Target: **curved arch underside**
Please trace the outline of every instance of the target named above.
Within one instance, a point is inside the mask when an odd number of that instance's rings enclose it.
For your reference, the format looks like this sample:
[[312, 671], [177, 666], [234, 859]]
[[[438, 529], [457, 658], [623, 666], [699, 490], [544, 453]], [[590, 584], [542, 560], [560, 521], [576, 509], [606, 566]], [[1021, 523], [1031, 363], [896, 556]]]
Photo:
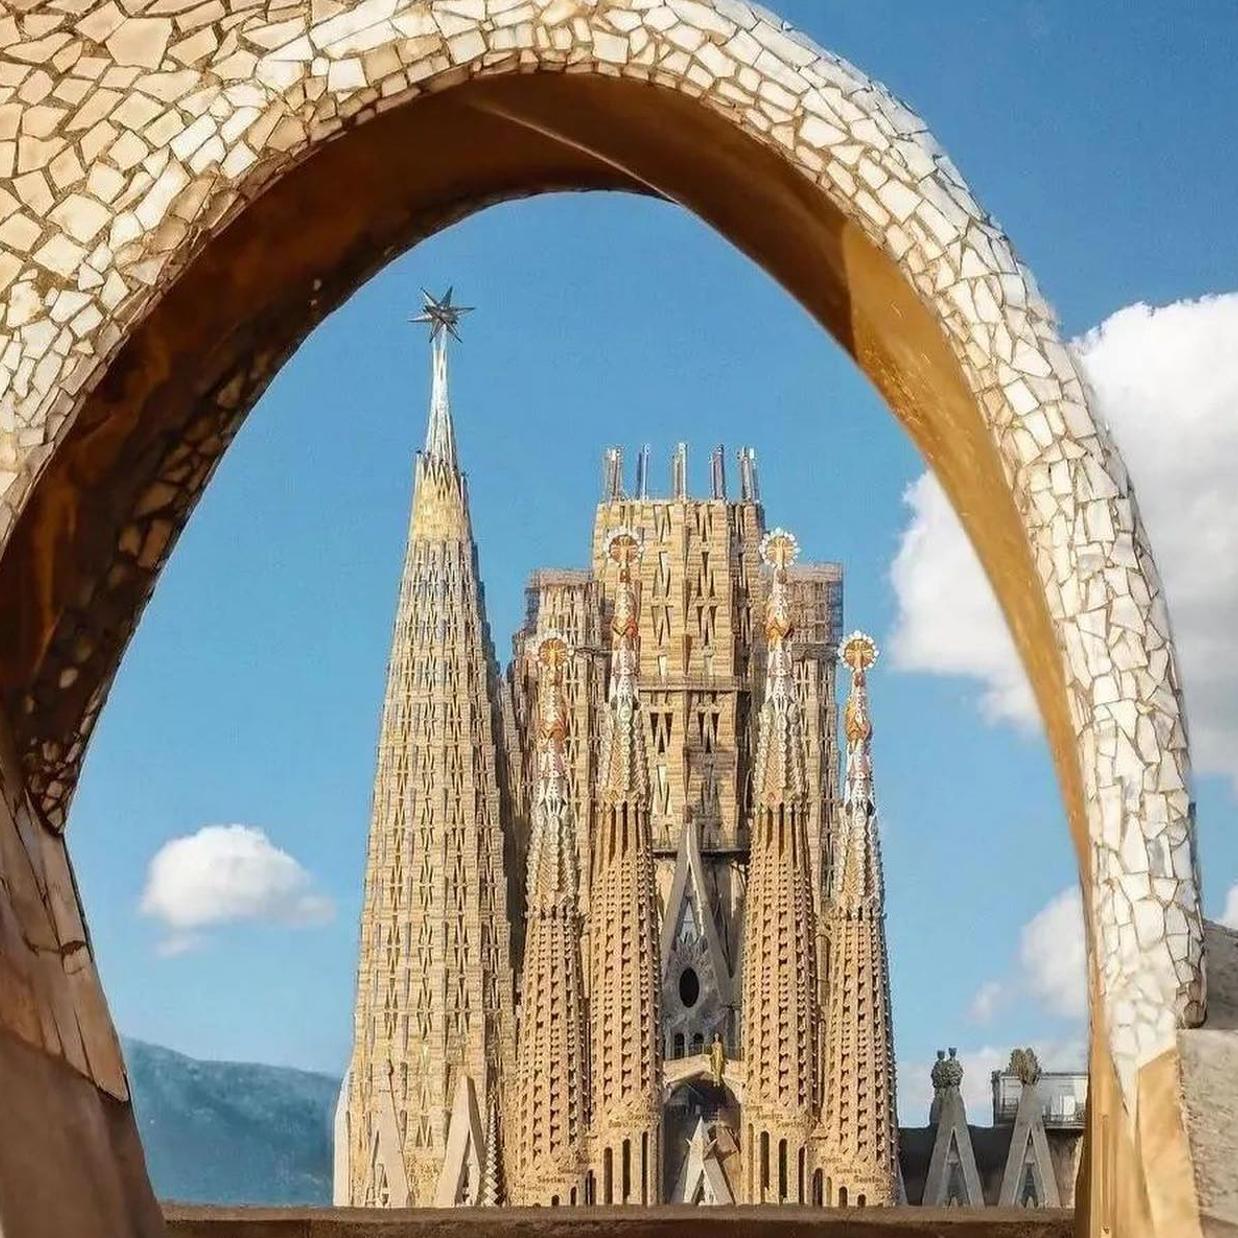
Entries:
[[[76, 269], [37, 257], [79, 225], [88, 182], [63, 189], [6, 296], [25, 316], [17, 350], [59, 328], [58, 298], [77, 280], [100, 308], [59, 362], [2, 371], [23, 437], [0, 443], [13, 456], [0, 524], [13, 523], [0, 555], [0, 696], [34, 814], [52, 839], [62, 830], [85, 743], [136, 620], [180, 529], [235, 430], [274, 372], [316, 322], [394, 254], [487, 203], [555, 189], [614, 189], [658, 195], [690, 209], [761, 265], [810, 311], [869, 375], [944, 484], [989, 572], [1038, 696], [1059, 774], [1088, 909], [1093, 1017], [1093, 1097], [1085, 1210], [1095, 1230], [1118, 1217], [1125, 1233], [1198, 1233], [1198, 1212], [1176, 1092], [1176, 1030], [1203, 1017], [1202, 938], [1180, 698], [1160, 587], [1118, 453], [1092, 419], [1081, 380], [1028, 276], [916, 118], [867, 79], [741, 4], [530, 2], [519, 26], [510, 0], [448, 4], [368, 0], [270, 25], [262, 8], [240, 15], [191, 69], [171, 63], [166, 43], [126, 76], [143, 99], [179, 90], [183, 129], [165, 128], [156, 171], [108, 206], [109, 244], [91, 253], [99, 283]], [[120, 59], [146, 56], [124, 19], [81, 35]], [[97, 164], [123, 179], [114, 147], [93, 151]], [[186, 138], [194, 111], [212, 133], [194, 146]]]

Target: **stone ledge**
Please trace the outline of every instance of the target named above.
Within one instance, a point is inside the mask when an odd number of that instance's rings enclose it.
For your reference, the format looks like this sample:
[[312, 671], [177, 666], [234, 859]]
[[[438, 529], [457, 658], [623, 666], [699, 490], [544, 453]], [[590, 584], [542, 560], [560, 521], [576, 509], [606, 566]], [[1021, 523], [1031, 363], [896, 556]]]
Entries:
[[721, 1208], [662, 1207], [647, 1209], [538, 1209], [380, 1210], [356, 1209], [243, 1208], [169, 1205], [164, 1208], [172, 1238], [600, 1238], [620, 1233], [623, 1238], [806, 1238], [819, 1235], [828, 1238], [1072, 1238], [1074, 1214], [1070, 1210], [1001, 1208], [969, 1209], [840, 1209], [727, 1207]]

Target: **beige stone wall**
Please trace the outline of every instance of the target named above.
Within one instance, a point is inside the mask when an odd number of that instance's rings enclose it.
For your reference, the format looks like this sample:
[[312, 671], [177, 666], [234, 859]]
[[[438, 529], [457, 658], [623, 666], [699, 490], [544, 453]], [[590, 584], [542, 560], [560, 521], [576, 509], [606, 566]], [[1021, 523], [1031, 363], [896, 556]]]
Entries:
[[19, 1238], [56, 1238], [68, 1234], [88, 1238], [146, 1237], [161, 1232], [160, 1217], [146, 1179], [120, 1048], [95, 968], [63, 837], [45, 827], [30, 808], [6, 720], [0, 715], [0, 1082], [0, 1232]]

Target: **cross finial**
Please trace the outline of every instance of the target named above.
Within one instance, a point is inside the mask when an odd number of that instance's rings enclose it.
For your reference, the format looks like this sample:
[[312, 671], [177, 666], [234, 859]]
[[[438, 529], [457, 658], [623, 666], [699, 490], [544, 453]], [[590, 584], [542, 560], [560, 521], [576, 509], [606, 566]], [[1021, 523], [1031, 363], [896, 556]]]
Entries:
[[564, 637], [555, 630], [543, 636], [537, 644], [537, 659], [540, 666], [547, 672], [555, 683], [561, 680], [564, 666], [570, 655], [569, 647]]
[[473, 307], [460, 306], [452, 304], [453, 288], [449, 287], [441, 298], [436, 298], [423, 288], [423, 307], [421, 313], [410, 317], [409, 322], [416, 324], [425, 323], [430, 325], [430, 338], [433, 343], [441, 334], [445, 332], [459, 342], [458, 324], [461, 317], [465, 314], [472, 311]]
[[641, 541], [634, 531], [624, 528], [612, 533], [607, 540], [606, 547], [607, 553], [612, 560], [619, 564], [622, 579], [627, 579], [632, 564], [640, 559], [642, 550]]
[[799, 554], [799, 545], [794, 535], [783, 528], [776, 528], [765, 534], [762, 539], [759, 549], [762, 560], [768, 565], [774, 568], [776, 573], [784, 570], [796, 561]]
[[874, 664], [878, 657], [878, 648], [872, 638], [865, 633], [857, 630], [844, 638], [838, 659], [843, 662], [855, 673], [861, 674]]

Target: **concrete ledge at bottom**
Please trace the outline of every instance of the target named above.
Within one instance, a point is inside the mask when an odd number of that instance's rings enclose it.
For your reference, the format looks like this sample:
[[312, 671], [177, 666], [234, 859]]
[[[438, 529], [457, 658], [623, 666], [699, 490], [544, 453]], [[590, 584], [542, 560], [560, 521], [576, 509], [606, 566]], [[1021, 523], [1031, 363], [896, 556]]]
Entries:
[[949, 1209], [900, 1208], [844, 1209], [732, 1207], [722, 1208], [663, 1207], [656, 1208], [388, 1210], [353, 1209], [241, 1208], [164, 1204], [170, 1238], [611, 1238], [847, 1238], [1072, 1238], [1074, 1213], [1063, 1209], [1026, 1210], [1017, 1208]]

